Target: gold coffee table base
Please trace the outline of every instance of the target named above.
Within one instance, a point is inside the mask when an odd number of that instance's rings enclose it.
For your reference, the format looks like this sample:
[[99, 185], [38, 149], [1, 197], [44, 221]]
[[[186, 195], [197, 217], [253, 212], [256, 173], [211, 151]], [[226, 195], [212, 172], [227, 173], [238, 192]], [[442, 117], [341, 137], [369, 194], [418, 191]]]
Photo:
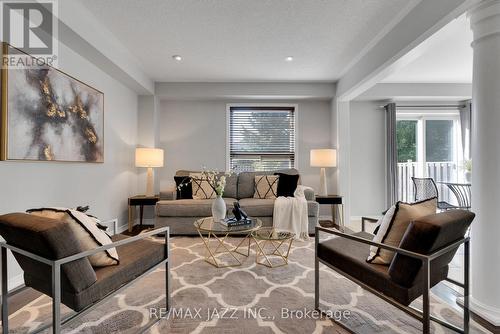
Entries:
[[[250, 233], [243, 238], [242, 239], [235, 248], [231, 249], [228, 247], [234, 247], [226, 242], [230, 234], [228, 232], [222, 236], [218, 236], [214, 233], [211, 232], [205, 237], [198, 231], [201, 238], [204, 244], [208, 254], [204, 259], [208, 263], [218, 268], [236, 267], [242, 265], [242, 262], [236, 257], [235, 253], [241, 255], [248, 257], [250, 253]], [[236, 263], [232, 264], [221, 264], [216, 256], [222, 254], [229, 254], [233, 258]], [[242, 247], [245, 241], [248, 241], [246, 254], [238, 250]], [[213, 250], [210, 245], [210, 241], [217, 241], [217, 246]]]
[[[253, 219], [251, 223], [246, 225], [230, 227], [225, 226], [218, 222], [214, 222], [211, 216], [194, 221], [194, 224], [205, 246], [207, 253], [207, 255], [204, 260], [217, 268], [235, 267], [243, 264], [236, 255], [236, 254], [248, 257], [250, 255], [251, 233], [261, 228], [262, 222], [258, 219]], [[235, 247], [227, 242], [228, 238], [235, 234], [244, 236], [240, 242]], [[217, 256], [222, 254], [227, 254], [232, 260], [230, 264], [221, 263]], [[211, 241], [216, 242], [216, 247], [211, 247]], [[246, 247], [246, 252], [239, 249]]]
[[[293, 240], [294, 234], [287, 232], [280, 232], [276, 231], [272, 228], [263, 228], [252, 233], [252, 238], [254, 239], [256, 247], [255, 251], [256, 253], [256, 263], [271, 268], [275, 268], [287, 265], [289, 255]], [[270, 259], [277, 258], [283, 263], [275, 264]], [[266, 253], [266, 248], [269, 244], [272, 248], [272, 251]], [[284, 250], [281, 249], [284, 244]], [[259, 259], [263, 258], [261, 262]]]

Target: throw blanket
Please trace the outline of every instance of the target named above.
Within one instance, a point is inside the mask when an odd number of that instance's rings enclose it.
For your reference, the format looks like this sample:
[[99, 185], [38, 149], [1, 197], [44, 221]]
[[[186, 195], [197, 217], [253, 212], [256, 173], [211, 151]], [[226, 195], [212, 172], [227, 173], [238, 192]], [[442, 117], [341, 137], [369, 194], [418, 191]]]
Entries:
[[307, 201], [304, 194], [305, 189], [312, 189], [301, 185], [298, 185], [293, 197], [285, 197], [281, 196], [276, 198], [274, 205], [273, 220], [273, 225], [276, 229], [293, 233], [295, 234], [295, 239], [304, 241], [309, 239], [308, 230], [308, 216]]

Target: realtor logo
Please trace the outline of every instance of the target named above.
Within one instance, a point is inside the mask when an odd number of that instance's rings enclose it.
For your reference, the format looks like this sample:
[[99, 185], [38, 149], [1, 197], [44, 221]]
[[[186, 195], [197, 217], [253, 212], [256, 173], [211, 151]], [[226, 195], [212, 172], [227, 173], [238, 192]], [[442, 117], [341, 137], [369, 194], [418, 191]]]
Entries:
[[57, 29], [57, 19], [54, 11], [58, 8], [54, 0], [22, 1], [0, 0], [0, 16], [2, 20], [1, 29], [2, 40], [18, 50], [12, 49], [9, 54], [17, 54], [19, 50], [27, 54], [44, 60], [46, 64], [52, 65], [55, 59], [57, 43], [56, 35]]

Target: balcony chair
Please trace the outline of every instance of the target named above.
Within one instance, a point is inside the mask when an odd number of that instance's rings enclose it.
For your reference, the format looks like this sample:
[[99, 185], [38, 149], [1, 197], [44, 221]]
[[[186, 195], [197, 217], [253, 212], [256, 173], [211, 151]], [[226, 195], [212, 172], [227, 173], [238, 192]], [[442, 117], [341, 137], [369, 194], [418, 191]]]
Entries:
[[[8, 269], [7, 264], [7, 249], [11, 250], [14, 256], [23, 270], [25, 285], [53, 298], [52, 299], [52, 333], [60, 333], [61, 326], [93, 309], [130, 285], [164, 264], [166, 271], [165, 280], [166, 305], [167, 311], [169, 306], [169, 227], [160, 228], [132, 237], [117, 235], [112, 238], [113, 243], [90, 250], [83, 251], [75, 235], [67, 222], [21, 213], [13, 213], [0, 216], [0, 234], [7, 242], [0, 243], [1, 251], [2, 302], [2, 334], [8, 333], [8, 302], [9, 294], [7, 288]], [[118, 265], [94, 268], [86, 257], [116, 246], [120, 261]], [[64, 304], [75, 312], [61, 320], [60, 303]], [[165, 234], [165, 243], [160, 243], [146, 239], [160, 233]], [[51, 326], [50, 323], [34, 331], [39, 333]], [[147, 327], [149, 327], [161, 319], [158, 318]]]
[[[469, 333], [469, 237], [465, 234], [475, 216], [472, 212], [461, 210], [452, 210], [428, 216], [412, 221], [409, 225], [399, 246], [395, 247], [371, 241], [374, 235], [364, 232], [349, 234], [321, 227], [316, 227], [315, 244], [315, 308], [319, 311], [319, 262], [351, 280], [360, 286], [422, 322], [424, 334], [429, 333], [431, 320], [459, 333]], [[459, 328], [441, 319], [430, 315], [430, 289], [444, 279], [464, 289], [463, 328]], [[448, 266], [461, 244], [464, 244], [464, 282], [462, 283], [447, 278], [448, 272]], [[366, 263], [370, 245], [394, 251], [396, 255], [389, 266]], [[409, 305], [420, 296], [423, 296], [423, 307], [422, 312]], [[320, 232], [338, 236], [320, 242], [319, 236]]]
[[[411, 177], [414, 184], [414, 188], [415, 200], [416, 202], [425, 200], [431, 198], [435, 197], [439, 198], [438, 189], [436, 184], [433, 178], [421, 178]], [[438, 201], [437, 206], [439, 210], [444, 211], [452, 209], [467, 209], [457, 206], [453, 205], [445, 201]]]

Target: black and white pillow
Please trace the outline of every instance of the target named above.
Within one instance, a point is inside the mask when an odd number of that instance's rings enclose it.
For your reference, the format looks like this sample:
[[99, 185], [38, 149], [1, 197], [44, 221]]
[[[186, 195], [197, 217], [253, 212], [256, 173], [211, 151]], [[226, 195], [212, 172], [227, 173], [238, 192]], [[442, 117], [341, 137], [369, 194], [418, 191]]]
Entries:
[[192, 188], [192, 198], [197, 200], [202, 199], [212, 199], [216, 198], [216, 192], [210, 184], [206, 176], [201, 173], [190, 173]]
[[[70, 227], [81, 244], [81, 245], [85, 251], [94, 249], [112, 243], [111, 239], [103, 230], [98, 227], [98, 220], [94, 217], [90, 216], [83, 212], [72, 209], [52, 207], [47, 208], [40, 208], [27, 210], [27, 213], [34, 215], [68, 222]], [[115, 248], [111, 248], [88, 257], [92, 266], [96, 267], [100, 267], [119, 264], [118, 254]]]
[[277, 191], [279, 176], [277, 175], [255, 175], [254, 192], [254, 198], [263, 199], [272, 199], [277, 197]]
[[174, 176], [174, 180], [176, 184], [176, 199], [191, 199], [193, 198], [192, 185], [192, 181], [190, 176]]

